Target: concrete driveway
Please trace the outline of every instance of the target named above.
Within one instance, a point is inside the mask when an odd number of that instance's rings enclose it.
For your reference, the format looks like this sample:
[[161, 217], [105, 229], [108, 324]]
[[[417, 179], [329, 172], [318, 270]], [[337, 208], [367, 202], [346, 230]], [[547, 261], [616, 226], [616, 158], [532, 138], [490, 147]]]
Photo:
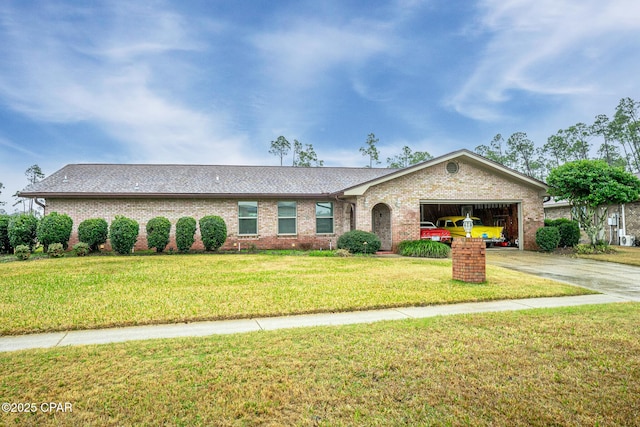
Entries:
[[580, 286], [606, 294], [640, 302], [640, 267], [601, 261], [596, 261], [542, 253], [501, 248], [487, 249], [487, 263]]

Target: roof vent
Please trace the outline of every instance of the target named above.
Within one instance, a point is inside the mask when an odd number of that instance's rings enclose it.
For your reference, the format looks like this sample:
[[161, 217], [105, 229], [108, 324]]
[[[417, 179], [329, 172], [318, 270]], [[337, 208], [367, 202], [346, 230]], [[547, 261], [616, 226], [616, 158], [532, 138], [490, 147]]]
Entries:
[[67, 175], [64, 175], [63, 183], [67, 183], [68, 181]]
[[136, 182], [134, 189], [137, 190], [139, 190], [139, 183]]
[[457, 173], [459, 170], [459, 165], [455, 162], [451, 161], [446, 164], [446, 169], [448, 173], [453, 174]]

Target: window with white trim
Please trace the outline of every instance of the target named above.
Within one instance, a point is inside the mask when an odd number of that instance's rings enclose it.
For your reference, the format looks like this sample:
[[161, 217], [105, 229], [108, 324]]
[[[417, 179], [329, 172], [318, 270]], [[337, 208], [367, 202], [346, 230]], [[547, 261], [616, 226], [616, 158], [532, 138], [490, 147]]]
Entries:
[[258, 229], [257, 225], [258, 217], [258, 202], [242, 201], [238, 203], [239, 235], [256, 235]]
[[278, 235], [295, 235], [297, 232], [297, 203], [294, 201], [282, 201], [277, 203], [278, 211]]

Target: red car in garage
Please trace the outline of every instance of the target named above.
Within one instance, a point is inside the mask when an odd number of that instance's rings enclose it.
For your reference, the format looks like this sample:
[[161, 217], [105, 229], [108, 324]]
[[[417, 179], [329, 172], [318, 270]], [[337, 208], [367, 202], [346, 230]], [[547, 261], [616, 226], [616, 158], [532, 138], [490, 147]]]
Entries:
[[420, 239], [429, 239], [435, 241], [440, 241], [446, 243], [451, 243], [451, 234], [448, 230], [441, 228], [436, 227], [434, 223], [428, 221], [424, 221], [420, 223]]

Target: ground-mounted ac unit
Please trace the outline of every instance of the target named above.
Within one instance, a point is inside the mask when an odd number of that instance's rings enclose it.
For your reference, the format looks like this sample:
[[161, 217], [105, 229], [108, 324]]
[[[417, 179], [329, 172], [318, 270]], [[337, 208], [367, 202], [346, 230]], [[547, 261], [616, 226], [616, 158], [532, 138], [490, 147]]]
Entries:
[[620, 237], [620, 245], [623, 246], [634, 246], [635, 244], [635, 236], [631, 235], [625, 235]]

